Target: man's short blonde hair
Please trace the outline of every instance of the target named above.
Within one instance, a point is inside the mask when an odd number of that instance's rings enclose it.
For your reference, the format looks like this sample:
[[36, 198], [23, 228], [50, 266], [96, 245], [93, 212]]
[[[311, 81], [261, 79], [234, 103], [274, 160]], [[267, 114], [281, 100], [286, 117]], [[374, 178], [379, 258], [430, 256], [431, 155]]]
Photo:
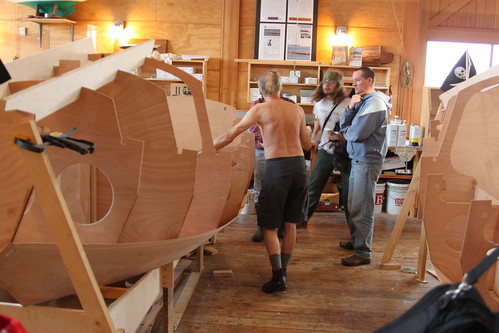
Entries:
[[282, 88], [282, 84], [280, 76], [276, 71], [268, 71], [259, 78], [258, 84], [260, 91], [264, 97], [267, 96], [279, 96]]

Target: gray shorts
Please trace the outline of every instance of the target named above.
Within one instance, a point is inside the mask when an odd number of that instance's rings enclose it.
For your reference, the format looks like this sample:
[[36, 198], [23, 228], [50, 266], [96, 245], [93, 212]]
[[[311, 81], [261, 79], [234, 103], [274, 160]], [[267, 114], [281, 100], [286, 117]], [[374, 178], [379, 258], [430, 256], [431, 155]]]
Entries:
[[302, 156], [269, 159], [265, 160], [265, 166], [262, 187], [259, 197], [257, 209], [257, 220], [259, 226], [271, 229], [278, 228], [283, 222], [296, 223], [302, 223], [306, 221], [306, 215], [308, 184], [308, 176], [304, 156]]

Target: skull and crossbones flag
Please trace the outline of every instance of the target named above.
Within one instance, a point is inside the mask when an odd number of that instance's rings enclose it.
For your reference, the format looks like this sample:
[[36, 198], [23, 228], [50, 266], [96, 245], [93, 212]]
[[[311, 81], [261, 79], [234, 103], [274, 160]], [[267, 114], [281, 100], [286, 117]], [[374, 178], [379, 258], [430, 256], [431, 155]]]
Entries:
[[469, 55], [468, 50], [466, 51], [450, 72], [440, 88], [444, 92], [449, 90], [454, 87], [458, 84], [470, 78], [476, 74], [476, 70], [471, 59]]

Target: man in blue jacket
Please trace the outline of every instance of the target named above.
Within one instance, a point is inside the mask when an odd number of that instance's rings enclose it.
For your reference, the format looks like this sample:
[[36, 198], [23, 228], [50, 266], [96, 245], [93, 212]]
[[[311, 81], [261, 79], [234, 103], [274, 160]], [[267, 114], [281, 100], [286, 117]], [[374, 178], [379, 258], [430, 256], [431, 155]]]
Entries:
[[387, 151], [386, 139], [386, 128], [388, 116], [387, 112], [390, 107], [389, 96], [374, 90], [375, 74], [369, 67], [362, 67], [354, 71], [352, 78], [355, 92], [340, 121], [340, 128], [347, 142], [347, 151], [352, 161], [349, 182], [348, 204], [351, 222], [349, 221], [350, 241], [340, 241], [340, 247], [355, 251], [354, 255], [342, 259], [342, 264], [346, 266], [357, 266], [371, 263], [371, 248], [374, 224], [375, 190], [377, 181], [382, 170], [383, 161]]

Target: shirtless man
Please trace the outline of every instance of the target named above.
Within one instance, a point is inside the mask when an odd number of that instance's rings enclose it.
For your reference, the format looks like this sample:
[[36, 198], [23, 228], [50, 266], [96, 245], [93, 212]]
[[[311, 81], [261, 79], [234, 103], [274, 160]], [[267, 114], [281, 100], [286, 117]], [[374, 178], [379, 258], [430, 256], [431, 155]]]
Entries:
[[[265, 144], [265, 166], [262, 187], [257, 208], [257, 215], [258, 225], [262, 227], [264, 236], [264, 241], [272, 268], [272, 279], [263, 285], [263, 291], [267, 293], [287, 290], [287, 267], [294, 249], [296, 240], [296, 224], [306, 222], [306, 202], [308, 186], [307, 171], [303, 150], [311, 149], [311, 141], [306, 128], [305, 114], [301, 107], [279, 99], [282, 84], [279, 75], [273, 71], [269, 71], [259, 78], [259, 90], [266, 101], [250, 108], [241, 121], [225, 134], [214, 140], [214, 146], [217, 151], [232, 142], [237, 136], [256, 123], [260, 126]], [[277, 229], [283, 223], [284, 236], [281, 247], [279, 242]]]

